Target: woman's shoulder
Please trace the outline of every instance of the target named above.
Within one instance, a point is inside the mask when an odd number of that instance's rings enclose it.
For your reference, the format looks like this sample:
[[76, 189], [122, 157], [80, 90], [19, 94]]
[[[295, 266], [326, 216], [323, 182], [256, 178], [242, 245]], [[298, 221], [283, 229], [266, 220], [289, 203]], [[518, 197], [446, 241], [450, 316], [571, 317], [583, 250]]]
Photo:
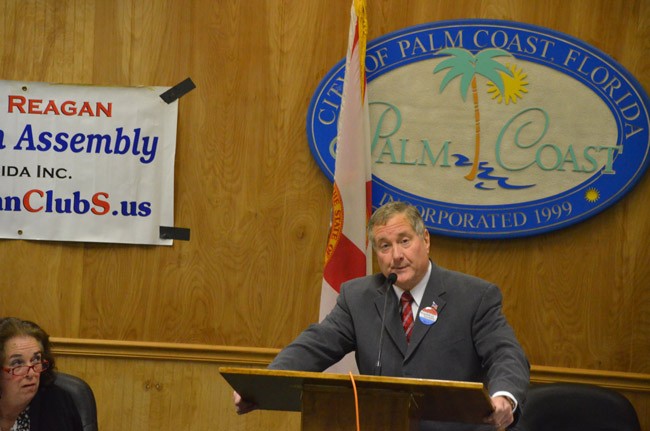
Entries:
[[54, 400], [65, 400], [73, 403], [72, 396], [66, 390], [52, 382], [46, 385], [41, 385], [38, 390], [37, 397], [39, 396], [43, 399]]
[[62, 388], [53, 383], [51, 383], [40, 387], [36, 395], [30, 404], [30, 414], [33, 425], [37, 425], [33, 429], [55, 429], [63, 431], [72, 431], [81, 430], [81, 421], [80, 416], [71, 394]]

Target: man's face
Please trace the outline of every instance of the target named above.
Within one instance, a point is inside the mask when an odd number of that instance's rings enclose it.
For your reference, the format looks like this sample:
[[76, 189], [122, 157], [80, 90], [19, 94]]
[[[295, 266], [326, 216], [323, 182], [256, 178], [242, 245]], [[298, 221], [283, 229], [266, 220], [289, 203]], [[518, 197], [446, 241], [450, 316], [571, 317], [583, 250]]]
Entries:
[[411, 290], [423, 278], [427, 271], [429, 263], [429, 233], [425, 230], [424, 237], [419, 237], [403, 214], [398, 214], [393, 217], [383, 226], [375, 226], [373, 230], [376, 255], [382, 273], [386, 276], [391, 273], [398, 275], [396, 285], [405, 290]]

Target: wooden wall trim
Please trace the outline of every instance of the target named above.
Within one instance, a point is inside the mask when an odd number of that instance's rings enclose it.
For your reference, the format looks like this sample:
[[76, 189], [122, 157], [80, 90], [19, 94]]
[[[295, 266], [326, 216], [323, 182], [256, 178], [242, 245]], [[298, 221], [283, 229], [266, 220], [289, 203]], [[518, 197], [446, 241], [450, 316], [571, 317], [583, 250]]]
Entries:
[[261, 348], [249, 348], [177, 343], [141, 342], [61, 338], [52, 337], [51, 342], [54, 355], [71, 356], [138, 359], [157, 360], [169, 360], [199, 362], [205, 362], [259, 365], [268, 365], [277, 353], [279, 349]]
[[[58, 338], [52, 337], [54, 355], [71, 356], [160, 360], [171, 360], [197, 362], [210, 362], [222, 364], [268, 365], [278, 352], [278, 349], [205, 345], [194, 344], [101, 340]], [[650, 374], [645, 374], [543, 366], [532, 365], [531, 370], [531, 383], [571, 382], [594, 384], [619, 390], [650, 393]]]
[[567, 382], [593, 384], [620, 390], [639, 392], [650, 392], [650, 374], [631, 373], [571, 368], [567, 368], [543, 366], [531, 366], [531, 383]]

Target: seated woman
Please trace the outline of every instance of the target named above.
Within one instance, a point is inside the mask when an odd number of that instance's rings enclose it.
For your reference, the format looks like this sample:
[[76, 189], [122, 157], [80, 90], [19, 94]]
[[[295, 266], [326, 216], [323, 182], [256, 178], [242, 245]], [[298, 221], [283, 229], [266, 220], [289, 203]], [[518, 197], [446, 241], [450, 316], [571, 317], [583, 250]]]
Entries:
[[35, 323], [10, 317], [0, 319], [0, 358], [2, 366], [0, 373], [0, 431], [82, 431], [82, 426], [79, 414], [69, 394], [52, 384], [55, 379], [55, 362], [51, 352], [48, 334]]

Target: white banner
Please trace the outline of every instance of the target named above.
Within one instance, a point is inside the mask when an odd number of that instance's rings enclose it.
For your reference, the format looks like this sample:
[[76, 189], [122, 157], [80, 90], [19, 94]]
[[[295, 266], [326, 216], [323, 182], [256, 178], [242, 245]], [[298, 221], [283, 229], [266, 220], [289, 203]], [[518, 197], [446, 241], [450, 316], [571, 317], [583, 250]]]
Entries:
[[174, 166], [177, 124], [178, 101], [168, 104], [158, 97], [170, 87], [146, 87], [136, 88], [83, 86], [11, 81], [0, 81], [0, 238], [20, 239], [171, 245], [173, 240], [159, 238], [159, 226], [173, 226]]

